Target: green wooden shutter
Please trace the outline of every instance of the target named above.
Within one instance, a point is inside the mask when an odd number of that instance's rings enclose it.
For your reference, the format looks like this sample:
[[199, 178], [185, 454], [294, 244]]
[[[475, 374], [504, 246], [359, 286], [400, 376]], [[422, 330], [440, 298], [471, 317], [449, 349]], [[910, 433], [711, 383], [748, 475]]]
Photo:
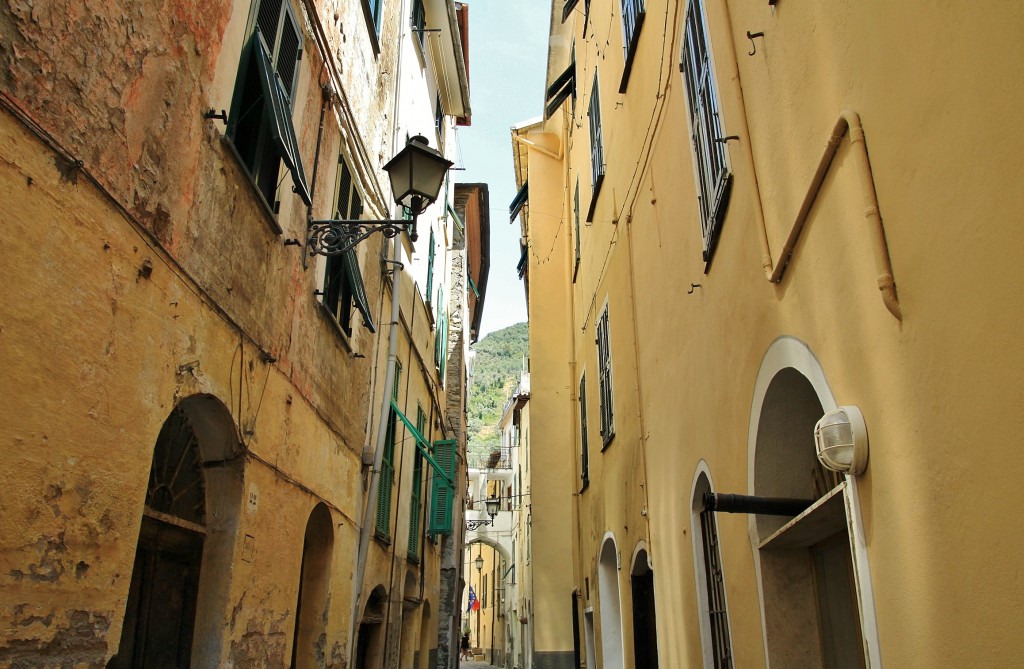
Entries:
[[390, 539], [391, 493], [394, 474], [393, 463], [396, 425], [396, 416], [391, 410], [385, 440], [385, 450], [382, 462], [379, 480], [377, 503], [376, 534], [381, 538]]
[[[419, 535], [424, 460], [419, 448], [414, 448], [413, 480], [410, 504], [410, 516], [408, 546], [408, 557], [415, 559], [419, 558]], [[417, 410], [417, 431], [423, 434], [426, 427], [426, 416], [420, 406]]]
[[[454, 494], [454, 490], [444, 479], [441, 475], [435, 472], [432, 478], [431, 493], [430, 521], [429, 532], [433, 534], [450, 534], [452, 530], [452, 518]], [[456, 461], [456, 440], [440, 440], [433, 443], [435, 459], [452, 481], [455, 479]]]

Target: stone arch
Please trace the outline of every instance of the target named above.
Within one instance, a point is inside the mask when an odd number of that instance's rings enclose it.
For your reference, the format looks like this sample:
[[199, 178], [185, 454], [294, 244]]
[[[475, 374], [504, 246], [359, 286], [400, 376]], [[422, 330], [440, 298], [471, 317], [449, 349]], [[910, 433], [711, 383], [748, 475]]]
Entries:
[[111, 668], [172, 662], [197, 666], [219, 666], [231, 583], [231, 572], [242, 494], [242, 445], [231, 414], [223, 402], [209, 394], [197, 394], [179, 401], [165, 420], [155, 441], [134, 566], [118, 652], [108, 663]]
[[292, 668], [299, 669], [321, 666], [326, 640], [325, 630], [328, 614], [327, 605], [329, 597], [330, 572], [334, 543], [334, 522], [329, 508], [321, 502], [314, 507], [308, 518], [304, 535], [296, 607], [296, 617], [292, 651]]
[[869, 569], [855, 477], [834, 476], [818, 465], [813, 442], [813, 426], [823, 413], [838, 406], [821, 365], [806, 344], [792, 337], [780, 337], [768, 348], [756, 379], [748, 430], [748, 488], [751, 495], [817, 499], [810, 509], [794, 519], [751, 516], [748, 523], [758, 583], [766, 657], [769, 665], [813, 667], [832, 666], [830, 657], [855, 657], [854, 666], [881, 666]]
[[467, 538], [465, 545], [465, 550], [469, 550], [471, 546], [478, 543], [483, 544], [492, 548], [508, 563], [512, 564], [512, 552], [510, 540], [496, 539], [489, 537], [479, 536], [474, 538]]
[[620, 589], [618, 575], [620, 558], [614, 537], [610, 531], [605, 537], [599, 556], [598, 565], [599, 605], [599, 622], [600, 628], [602, 667], [606, 669], [620, 669], [624, 668], [623, 634], [622, 630]]

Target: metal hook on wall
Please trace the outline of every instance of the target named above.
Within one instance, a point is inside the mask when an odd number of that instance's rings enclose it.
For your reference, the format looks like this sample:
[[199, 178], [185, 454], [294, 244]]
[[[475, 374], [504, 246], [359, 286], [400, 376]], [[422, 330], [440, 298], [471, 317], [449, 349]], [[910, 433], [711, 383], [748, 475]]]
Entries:
[[752, 49], [747, 55], [752, 56], [756, 54], [756, 44], [754, 41], [755, 38], [764, 38], [764, 32], [759, 32], [753, 33], [748, 30], [746, 33], [747, 38], [751, 41]]

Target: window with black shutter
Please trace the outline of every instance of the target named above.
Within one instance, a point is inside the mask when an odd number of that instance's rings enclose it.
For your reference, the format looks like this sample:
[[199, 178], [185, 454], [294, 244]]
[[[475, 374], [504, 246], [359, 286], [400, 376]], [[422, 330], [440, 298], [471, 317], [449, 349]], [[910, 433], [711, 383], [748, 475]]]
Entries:
[[[327, 257], [324, 278], [324, 285], [322, 295], [323, 305], [347, 336], [352, 336], [352, 325], [351, 320], [353, 309], [357, 309], [362, 316], [364, 326], [371, 332], [376, 332], [355, 249], [350, 249], [344, 253]], [[334, 215], [336, 219], [355, 220], [360, 218], [362, 208], [360, 195], [352, 174], [343, 156], [339, 156], [339, 163], [336, 188], [337, 197]]]
[[303, 168], [295, 130], [292, 124], [292, 105], [298, 77], [298, 63], [302, 57], [302, 35], [288, 0], [258, 0], [256, 7], [255, 27], [243, 50], [228, 125], [227, 135], [265, 203], [276, 213], [280, 166], [282, 161], [291, 173], [294, 190], [307, 205], [312, 204]]
[[580, 447], [580, 473], [581, 477], [580, 486], [580, 492], [589, 486], [589, 454], [586, 391], [586, 380], [585, 375], [580, 380], [579, 389]]
[[591, 165], [592, 189], [591, 202], [586, 221], [592, 221], [598, 195], [605, 176], [605, 171], [599, 88], [597, 72], [595, 72], [588, 111], [591, 154]]
[[720, 107], [713, 73], [708, 33], [701, 0], [691, 0], [686, 14], [680, 68], [684, 79], [694, 161], [694, 169], [697, 186], [703, 244], [703, 258], [706, 264], [711, 260], [724, 217], [732, 180], [720, 114]]
[[609, 310], [606, 305], [597, 323], [597, 337], [600, 408], [600, 416], [601, 432], [603, 447], [607, 446], [614, 436], [614, 424], [612, 374], [612, 360], [610, 350], [609, 317]]

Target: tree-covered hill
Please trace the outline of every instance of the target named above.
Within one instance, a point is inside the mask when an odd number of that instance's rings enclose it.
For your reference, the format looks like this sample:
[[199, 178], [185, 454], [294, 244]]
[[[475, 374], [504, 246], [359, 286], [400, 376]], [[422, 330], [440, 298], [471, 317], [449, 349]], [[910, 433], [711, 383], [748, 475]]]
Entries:
[[468, 397], [468, 451], [471, 462], [475, 456], [485, 456], [500, 447], [500, 434], [497, 428], [505, 403], [517, 386], [528, 350], [528, 324], [524, 322], [490, 333], [472, 347], [476, 353]]

